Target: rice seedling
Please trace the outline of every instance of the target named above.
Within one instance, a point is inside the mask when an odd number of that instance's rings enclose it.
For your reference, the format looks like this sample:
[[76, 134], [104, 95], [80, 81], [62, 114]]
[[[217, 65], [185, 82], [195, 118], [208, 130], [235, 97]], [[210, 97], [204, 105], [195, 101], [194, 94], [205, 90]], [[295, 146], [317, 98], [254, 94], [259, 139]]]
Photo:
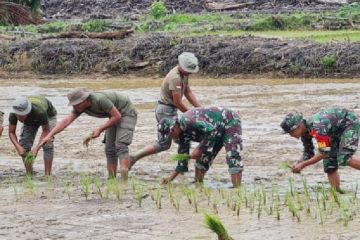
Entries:
[[264, 199], [263, 201], [263, 196], [260, 189], [258, 189], [258, 198], [257, 211], [257, 215], [258, 219], [260, 219], [262, 210], [262, 206]]
[[54, 179], [50, 174], [49, 176], [45, 176], [46, 181], [47, 185], [47, 189], [50, 193], [54, 193], [55, 189], [55, 186]]
[[159, 186], [151, 192], [151, 198], [153, 202], [154, 200], [154, 204], [155, 203], [157, 208], [160, 209], [161, 209], [161, 197], [162, 199], [161, 187]]
[[299, 223], [300, 221], [300, 216], [298, 212], [298, 208], [297, 210], [295, 203], [294, 202], [293, 196], [292, 198], [291, 193], [287, 192], [285, 196], [285, 200], [286, 204], [288, 207], [289, 211], [292, 215], [292, 216], [296, 218]]
[[11, 183], [11, 184], [14, 194], [16, 202], [17, 201], [19, 200], [19, 193], [17, 184], [14, 182]]
[[204, 192], [205, 197], [206, 195], [207, 201], [207, 205], [209, 206], [210, 205], [211, 195], [211, 189], [207, 187], [205, 187], [203, 188]]
[[69, 200], [70, 200], [72, 191], [72, 182], [71, 180], [67, 180], [65, 183], [65, 192], [67, 195]]
[[218, 210], [218, 206], [220, 201], [220, 197], [221, 196], [217, 195], [213, 197], [212, 200], [212, 207], [216, 214], [217, 213], [219, 212]]
[[[177, 212], [179, 211], [180, 203], [179, 199], [174, 195], [174, 191], [172, 183], [169, 183], [167, 186], [167, 191], [170, 202]], [[192, 192], [188, 193], [191, 194], [191, 193]], [[189, 190], [190, 192], [190, 189]]]
[[88, 148], [89, 144], [89, 143], [93, 138], [93, 134], [92, 133], [90, 134], [86, 137], [85, 137], [83, 141], [83, 145]]
[[195, 212], [196, 213], [198, 213], [198, 200], [197, 193], [194, 189], [190, 189], [192, 190], [191, 192], [191, 196]]
[[109, 178], [107, 181], [106, 197], [109, 198], [111, 193], [112, 193], [116, 194], [117, 182], [116, 178]]
[[142, 202], [144, 198], [145, 192], [145, 186], [143, 184], [139, 183], [137, 183], [133, 182], [132, 187], [133, 185], [133, 189], [134, 195], [139, 207], [142, 207]]
[[91, 188], [91, 179], [89, 175], [87, 174], [82, 173], [80, 176], [80, 178], [81, 190], [84, 195], [86, 200], [88, 200], [89, 196], [90, 196]]
[[205, 213], [205, 217], [204, 222], [207, 227], [215, 233], [217, 234], [218, 238], [218, 240], [233, 240], [233, 239], [228, 233], [221, 220], [217, 217], [212, 215], [206, 214]]
[[33, 178], [31, 174], [26, 174], [25, 179], [25, 186], [29, 193], [33, 195], [36, 195], [35, 190], [35, 186], [33, 180]]
[[323, 206], [323, 210], [326, 210], [326, 206], [327, 196], [324, 184], [322, 182], [321, 189], [321, 199]]
[[94, 183], [96, 190], [97, 194], [99, 195], [102, 200], [103, 196], [103, 195], [101, 187], [102, 187], [101, 181], [99, 177], [95, 177], [94, 179]]
[[186, 186], [185, 185], [182, 189], [182, 190], [185, 195], [187, 199], [189, 204], [192, 205], [192, 195], [191, 197], [192, 192], [191, 189]]
[[336, 188], [332, 187], [331, 186], [330, 191], [333, 201], [335, 201], [335, 202], [340, 208], [341, 202], [340, 204], [340, 199], [337, 191]]
[[116, 196], [116, 199], [120, 202], [123, 196], [125, 187], [123, 184], [117, 181], [116, 180], [117, 179], [113, 179], [115, 180], [115, 184], [114, 192]]
[[280, 165], [280, 169], [289, 170], [293, 169], [292, 168], [292, 165], [290, 163], [286, 162], [282, 162]]
[[310, 214], [311, 212], [311, 202], [308, 186], [306, 179], [303, 175], [302, 177], [302, 181], [304, 190], [305, 200], [306, 210], [307, 214]]

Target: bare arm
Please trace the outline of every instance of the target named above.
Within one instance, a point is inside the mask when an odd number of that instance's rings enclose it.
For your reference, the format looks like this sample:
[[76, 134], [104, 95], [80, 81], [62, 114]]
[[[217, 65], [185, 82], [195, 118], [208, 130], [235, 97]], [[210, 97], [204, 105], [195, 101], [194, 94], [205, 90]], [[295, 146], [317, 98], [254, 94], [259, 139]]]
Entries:
[[200, 104], [193, 93], [189, 86], [187, 86], [184, 94], [185, 96], [191, 104], [195, 107], [200, 107]]
[[182, 100], [181, 95], [181, 93], [176, 91], [171, 91], [172, 93], [173, 101], [175, 106], [182, 112], [185, 112], [189, 109], [183, 104]]
[[307, 160], [303, 161], [302, 161], [298, 163], [294, 166], [293, 165], [292, 171], [295, 173], [300, 173], [302, 169], [308, 166], [316, 163], [320, 161], [326, 157], [326, 155], [319, 153], [317, 153], [311, 158]]
[[16, 135], [16, 125], [10, 124], [9, 125], [9, 137], [11, 141], [15, 147], [17, 152], [20, 156], [24, 156], [25, 155], [25, 151], [23, 147], [20, 144]]
[[112, 107], [112, 108], [109, 114], [110, 114], [110, 118], [105, 123], [94, 130], [92, 136], [94, 138], [98, 137], [103, 131], [110, 127], [111, 127], [120, 122], [121, 118], [121, 114], [116, 107]]

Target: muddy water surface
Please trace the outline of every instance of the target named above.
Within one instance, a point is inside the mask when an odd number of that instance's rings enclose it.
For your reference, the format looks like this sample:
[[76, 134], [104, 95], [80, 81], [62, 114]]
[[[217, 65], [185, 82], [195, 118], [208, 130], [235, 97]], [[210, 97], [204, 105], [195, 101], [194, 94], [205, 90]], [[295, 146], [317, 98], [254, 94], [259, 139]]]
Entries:
[[[0, 239], [143, 239], [217, 239], [203, 224], [203, 212], [214, 213], [203, 197], [199, 204], [199, 214], [182, 197], [179, 213], [174, 209], [166, 196], [166, 189], [162, 190], [164, 195], [162, 209], [158, 210], [148, 195], [144, 194], [143, 206], [139, 208], [130, 187], [126, 188], [122, 201], [117, 201], [115, 197], [101, 198], [93, 188], [88, 200], [84, 199], [79, 181], [81, 173], [88, 172], [93, 178], [98, 177], [106, 189], [105, 157], [101, 138], [91, 142], [88, 149], [82, 146], [82, 139], [105, 120], [92, 118], [84, 115], [56, 137], [56, 155], [53, 168], [54, 180], [50, 183], [44, 179], [41, 153], [35, 164], [36, 175], [33, 182], [35, 188], [29, 188], [23, 175], [23, 166], [7, 136], [7, 126], [0, 141], [0, 196], [2, 221], [0, 223]], [[244, 150], [242, 154], [246, 166], [243, 176], [244, 184], [250, 188], [256, 183], [263, 183], [268, 190], [272, 181], [278, 183], [280, 192], [286, 192], [289, 177], [295, 177], [296, 182], [300, 183], [301, 178], [279, 168], [280, 162], [297, 160], [301, 156], [302, 147], [301, 142], [280, 133], [279, 124], [286, 113], [290, 110], [298, 110], [308, 116], [327, 106], [343, 106], [353, 110], [360, 116], [360, 79], [235, 79], [219, 79], [197, 78], [191, 81], [192, 89], [203, 105], [228, 107], [239, 112], [241, 116], [243, 127]], [[83, 76], [79, 77], [51, 79], [47, 77], [15, 78], [1, 80], [0, 109], [8, 115], [11, 103], [17, 95], [43, 94], [52, 101], [58, 112], [58, 120], [62, 119], [71, 110], [67, 105], [66, 93], [75, 87], [84, 87], [94, 90], [105, 91], [109, 90], [128, 95], [138, 108], [139, 114], [138, 122], [131, 151], [135, 151], [153, 142], [156, 138], [156, 123], [153, 110], [159, 94], [160, 78], [141, 78], [130, 76], [120, 78], [97, 76]], [[220, 199], [219, 214], [232, 236], [237, 239], [360, 239], [360, 218], [355, 216], [347, 228], [334, 217], [329, 216], [325, 224], [321, 225], [317, 219], [306, 217], [299, 223], [284, 209], [280, 222], [270, 215], [260, 218], [244, 209], [238, 218]], [[171, 150], [145, 159], [137, 163], [131, 173], [132, 177], [155, 188], [162, 177], [169, 173], [175, 167], [169, 157], [176, 152], [176, 147], [172, 146]], [[205, 185], [216, 191], [230, 187], [229, 178], [224, 160], [224, 152], [221, 152], [207, 175]], [[302, 171], [311, 188], [322, 182], [326, 183], [326, 177], [322, 171], [322, 163]], [[348, 168], [340, 169], [344, 190], [352, 191], [360, 176], [358, 172]], [[193, 165], [190, 172], [175, 181], [175, 187], [183, 184], [192, 187]], [[66, 192], [66, 184], [72, 182], [70, 200]]]

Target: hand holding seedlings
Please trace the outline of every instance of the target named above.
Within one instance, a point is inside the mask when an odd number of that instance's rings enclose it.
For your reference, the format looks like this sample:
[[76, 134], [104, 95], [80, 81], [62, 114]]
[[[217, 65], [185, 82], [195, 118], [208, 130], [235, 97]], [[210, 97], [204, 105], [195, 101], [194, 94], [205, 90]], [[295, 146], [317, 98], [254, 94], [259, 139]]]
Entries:
[[292, 168], [292, 172], [295, 173], [300, 173], [303, 168], [305, 167], [305, 162], [303, 161], [299, 161], [301, 162], [297, 162]]
[[35, 160], [36, 156], [34, 156], [31, 152], [27, 154], [24, 159], [24, 163], [27, 165], [33, 164], [34, 160]]

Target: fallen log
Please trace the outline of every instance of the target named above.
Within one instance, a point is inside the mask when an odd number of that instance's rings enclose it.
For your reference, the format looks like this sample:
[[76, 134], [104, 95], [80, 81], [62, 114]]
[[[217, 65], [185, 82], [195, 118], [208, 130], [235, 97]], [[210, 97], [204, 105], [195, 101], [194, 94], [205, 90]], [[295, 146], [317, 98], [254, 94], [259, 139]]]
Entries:
[[2, 34], [0, 34], [0, 39], [14, 41], [16, 40], [16, 37], [15, 36], [11, 36]]
[[113, 40], [116, 39], [122, 39], [129, 36], [134, 31], [130, 29], [122, 31], [106, 32], [97, 33], [91, 32], [72, 31], [51, 36], [47, 36], [42, 38], [43, 40], [47, 39], [62, 38], [82, 38], [101, 39]]
[[208, 2], [205, 4], [205, 8], [210, 11], [227, 10], [236, 10], [251, 6], [256, 4], [256, 2], [238, 3], [226, 3], [212, 2]]

